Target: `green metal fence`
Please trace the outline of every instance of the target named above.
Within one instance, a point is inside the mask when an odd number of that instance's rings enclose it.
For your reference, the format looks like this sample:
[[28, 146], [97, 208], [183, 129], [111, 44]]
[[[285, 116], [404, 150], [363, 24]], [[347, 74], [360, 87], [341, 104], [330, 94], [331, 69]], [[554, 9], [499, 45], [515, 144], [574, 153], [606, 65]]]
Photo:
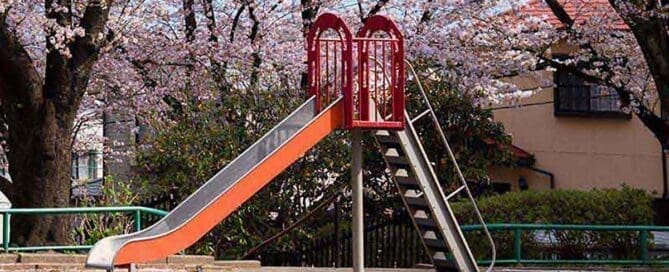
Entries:
[[[624, 225], [570, 225], [548, 224], [488, 224], [489, 231], [512, 231], [514, 239], [513, 252], [513, 259], [500, 259], [496, 260], [496, 264], [527, 264], [550, 265], [570, 264], [597, 265], [660, 265], [664, 266], [669, 265], [669, 260], [650, 260], [648, 254], [649, 232], [669, 232], [669, 226]], [[602, 260], [585, 259], [579, 260], [551, 259], [523, 259], [522, 255], [522, 231], [536, 231], [538, 230], [547, 231], [555, 231], [559, 230], [568, 231], [591, 231], [614, 232], [639, 232], [640, 259], [612, 260], [614, 259]], [[468, 225], [462, 227], [464, 232], [482, 230], [482, 225]], [[489, 264], [491, 260], [479, 260], [480, 265]]]
[[16, 215], [36, 215], [41, 216], [50, 215], [83, 214], [116, 213], [124, 213], [133, 215], [133, 220], [135, 231], [141, 230], [141, 217], [142, 213], [160, 216], [164, 216], [168, 213], [165, 211], [146, 207], [134, 206], [124, 206], [120, 207], [80, 207], [58, 208], [16, 208], [0, 210], [3, 216], [2, 236], [3, 238], [3, 248], [4, 252], [8, 252], [51, 250], [63, 251], [68, 250], [89, 250], [93, 245], [67, 245], [45, 246], [36, 246], [10, 247], [10, 217]]
[[[648, 253], [649, 237], [649, 232], [669, 232], [669, 226], [621, 225], [570, 225], [548, 224], [487, 224], [490, 231], [513, 231], [513, 259], [497, 259], [496, 264], [517, 264], [558, 265], [562, 264], [605, 265], [659, 265], [664, 266], [669, 265], [669, 260], [651, 260]], [[639, 249], [640, 255], [639, 259], [614, 260], [613, 259], [601, 260], [586, 259], [578, 260], [534, 259], [523, 259], [521, 234], [525, 231], [541, 231], [591, 231], [614, 232], [635, 232], [639, 234]], [[123, 213], [132, 214], [135, 231], [141, 230], [142, 213], [163, 217], [168, 213], [162, 210], [138, 206], [123, 206], [121, 207], [83, 207], [61, 208], [19, 208], [0, 210], [3, 217], [2, 235], [4, 252], [38, 251], [47, 250], [65, 251], [70, 250], [89, 250], [93, 245], [30, 246], [22, 246], [10, 247], [10, 217], [18, 215], [36, 215], [40, 216], [51, 215], [112, 213]], [[482, 230], [482, 225], [464, 225], [461, 230], [468, 232]], [[489, 264], [491, 260], [478, 260], [481, 265]]]

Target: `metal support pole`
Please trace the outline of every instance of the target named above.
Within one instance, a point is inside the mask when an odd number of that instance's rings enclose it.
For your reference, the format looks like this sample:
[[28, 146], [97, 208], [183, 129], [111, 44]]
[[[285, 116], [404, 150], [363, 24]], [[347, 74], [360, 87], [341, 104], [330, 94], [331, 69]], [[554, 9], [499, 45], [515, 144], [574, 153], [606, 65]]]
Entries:
[[136, 210], [134, 216], [135, 231], [137, 231], [137, 232], [141, 230], [141, 212], [140, 210]]
[[353, 231], [352, 235], [353, 241], [353, 248], [352, 252], [353, 256], [353, 272], [364, 272], [364, 223], [363, 194], [362, 152], [362, 141], [361, 136], [363, 132], [359, 129], [352, 129], [352, 161], [351, 168], [352, 198], [352, 203]]
[[3, 241], [3, 248], [5, 253], [9, 253], [9, 247], [10, 231], [9, 233], [10, 227], [10, 213], [5, 211], [3, 214], [3, 230], [2, 228], [3, 234], [2, 233]]
[[517, 227], [514, 231], [514, 260], [515, 258], [517, 264], [520, 264], [522, 260], [522, 248], [521, 241], [522, 243], [521, 229]]
[[334, 253], [334, 267], [336, 268], [341, 266], [341, 243], [340, 226], [340, 222], [341, 214], [339, 202], [340, 200], [339, 196], [337, 196], [334, 203], [335, 220], [334, 221], [335, 242]]
[[648, 239], [649, 239], [648, 235], [648, 231], [641, 230], [640, 233], [640, 251], [641, 259], [644, 263], [648, 261]]

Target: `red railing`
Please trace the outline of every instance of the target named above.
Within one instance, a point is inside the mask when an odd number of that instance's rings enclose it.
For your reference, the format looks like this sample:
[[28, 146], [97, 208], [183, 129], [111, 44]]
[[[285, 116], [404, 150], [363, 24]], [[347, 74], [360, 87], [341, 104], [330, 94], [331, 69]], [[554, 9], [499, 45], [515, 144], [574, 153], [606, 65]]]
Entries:
[[404, 129], [404, 70], [404, 53], [403, 36], [392, 20], [383, 16], [369, 17], [354, 39], [346, 23], [339, 17], [331, 13], [326, 13], [319, 16], [308, 35], [308, 78], [309, 96], [317, 96], [317, 110], [344, 95], [346, 128], [385, 129]]
[[[325, 13], [319, 16], [311, 28], [307, 38], [308, 64], [308, 93], [309, 97], [316, 96], [316, 110], [320, 111], [321, 107], [329, 105], [333, 101], [346, 93], [350, 93], [353, 87], [353, 58], [352, 52], [353, 48], [352, 35], [350, 29], [344, 21], [339, 17], [331, 13]], [[346, 112], [346, 120], [351, 119], [350, 112]], [[350, 104], [349, 97], [345, 96], [345, 104]]]

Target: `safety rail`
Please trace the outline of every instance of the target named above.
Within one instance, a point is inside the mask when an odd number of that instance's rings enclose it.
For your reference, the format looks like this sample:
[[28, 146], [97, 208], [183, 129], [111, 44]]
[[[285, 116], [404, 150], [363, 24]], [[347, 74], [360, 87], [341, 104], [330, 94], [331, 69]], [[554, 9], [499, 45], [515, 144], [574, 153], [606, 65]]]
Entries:
[[[345, 127], [348, 128], [404, 130], [405, 85], [404, 48], [404, 38], [398, 27], [390, 18], [379, 15], [372, 16], [366, 20], [359, 32], [354, 36], [351, 30], [343, 19], [333, 13], [323, 13], [313, 24], [307, 37], [308, 67], [308, 97], [316, 96], [316, 112], [341, 96], [344, 96], [345, 112]], [[370, 57], [379, 59], [383, 66], [369, 65]], [[382, 113], [381, 118], [372, 112], [377, 110]], [[384, 74], [388, 75], [388, 79], [382, 79]], [[370, 109], [371, 105], [375, 105], [375, 109]]]
[[15, 208], [0, 210], [0, 212], [3, 216], [2, 236], [3, 238], [3, 249], [5, 253], [11, 252], [30, 251], [61, 250], [61, 251], [72, 250], [89, 250], [94, 245], [72, 245], [40, 246], [10, 247], [10, 217], [13, 215], [57, 215], [115, 213], [132, 213], [134, 217], [133, 221], [134, 225], [135, 231], [141, 230], [141, 217], [142, 213], [160, 216], [165, 216], [168, 212], [161, 210], [152, 208], [137, 206], [120, 206], [116, 207], [77, 207], [55, 208]]
[[[590, 265], [660, 265], [664, 266], [669, 265], [669, 260], [650, 260], [648, 252], [648, 247], [650, 240], [650, 232], [669, 232], [669, 226], [631, 225], [585, 225], [563, 224], [522, 224], [492, 223], [485, 225], [490, 232], [512, 231], [514, 236], [513, 243], [513, 259], [497, 259], [495, 263], [511, 265], [567, 265], [571, 264]], [[522, 259], [522, 235], [523, 231], [591, 231], [614, 232], [639, 232], [639, 240], [640, 258], [620, 260], [612, 259], [605, 260], [597, 259], [564, 260], [556, 259]], [[5, 253], [10, 252], [52, 250], [58, 251], [77, 250], [89, 250], [93, 245], [32, 246], [14, 247], [9, 247], [9, 219], [11, 215], [53, 215], [76, 214], [121, 213], [132, 213], [134, 217], [134, 225], [136, 230], [141, 230], [141, 217], [142, 213], [160, 216], [164, 216], [168, 213], [162, 210], [138, 206], [122, 206], [118, 207], [82, 207], [60, 208], [19, 208], [0, 210], [3, 217], [3, 249]], [[460, 228], [465, 232], [480, 231], [484, 229], [484, 225], [464, 225]], [[489, 264], [492, 260], [477, 260], [480, 265]]]
[[[561, 224], [516, 224], [490, 223], [485, 225], [488, 230], [493, 232], [506, 231], [513, 231], [513, 259], [498, 259], [494, 262], [498, 264], [533, 265], [568, 265], [572, 264], [587, 265], [669, 265], [669, 259], [663, 260], [650, 260], [648, 254], [649, 232], [669, 232], [669, 226], [629, 225], [583, 225]], [[599, 259], [580, 259], [576, 260], [568, 259], [523, 259], [522, 254], [522, 231], [561, 231], [584, 231], [629, 232], [639, 232], [639, 239], [640, 259], [631, 259], [619, 260], [611, 259], [607, 260]], [[484, 225], [464, 225], [461, 229], [466, 232], [479, 231], [484, 229]], [[489, 264], [492, 260], [478, 260], [477, 262], [481, 265]]]
[[[433, 108], [426, 91], [424, 88], [419, 76], [411, 62], [407, 60], [403, 60], [409, 68], [410, 72], [417, 84], [419, 93], [417, 95], [423, 104], [427, 109], [422, 112], [418, 116], [412, 117], [407, 114], [408, 122], [410, 126], [418, 120], [426, 116], [429, 116], [431, 122], [438, 135], [438, 139], [445, 148], [449, 158], [455, 168], [460, 185], [456, 190], [451, 192], [447, 195], [444, 194], [443, 188], [438, 183], [437, 185], [440, 190], [441, 196], [446, 203], [452, 198], [464, 191], [475, 212], [477, 221], [481, 224], [482, 229], [486, 236], [490, 244], [492, 257], [486, 271], [492, 271], [496, 261], [496, 249], [494, 241], [487, 227], [487, 225], [476, 203], [476, 201], [471, 192], [464, 176], [461, 170], [444, 132], [438, 120], [436, 113]], [[421, 140], [419, 138], [419, 144], [422, 150]]]

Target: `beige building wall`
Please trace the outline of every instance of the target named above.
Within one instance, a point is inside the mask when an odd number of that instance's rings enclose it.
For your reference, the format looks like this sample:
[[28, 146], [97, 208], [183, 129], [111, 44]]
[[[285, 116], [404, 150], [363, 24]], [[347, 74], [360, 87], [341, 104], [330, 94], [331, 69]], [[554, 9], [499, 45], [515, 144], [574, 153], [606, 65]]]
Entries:
[[[512, 135], [514, 144], [535, 155], [536, 161], [535, 167], [553, 173], [555, 178], [555, 188], [562, 189], [620, 188], [622, 183], [660, 195], [663, 189], [662, 174], [661, 149], [659, 143], [639, 119], [634, 116], [629, 119], [611, 119], [591, 117], [566, 117], [554, 115], [553, 88], [545, 88], [533, 96], [518, 102], [513, 106], [492, 106], [495, 119], [503, 123], [507, 132]], [[518, 178], [522, 175], [528, 182], [530, 189], [549, 189], [549, 177], [523, 168], [518, 169], [498, 168], [491, 171], [491, 180], [495, 182], [510, 182], [515, 191], [518, 187]], [[513, 79], [527, 88], [540, 88], [539, 77], [526, 76]], [[552, 73], [544, 71], [542, 77], [552, 78]]]

